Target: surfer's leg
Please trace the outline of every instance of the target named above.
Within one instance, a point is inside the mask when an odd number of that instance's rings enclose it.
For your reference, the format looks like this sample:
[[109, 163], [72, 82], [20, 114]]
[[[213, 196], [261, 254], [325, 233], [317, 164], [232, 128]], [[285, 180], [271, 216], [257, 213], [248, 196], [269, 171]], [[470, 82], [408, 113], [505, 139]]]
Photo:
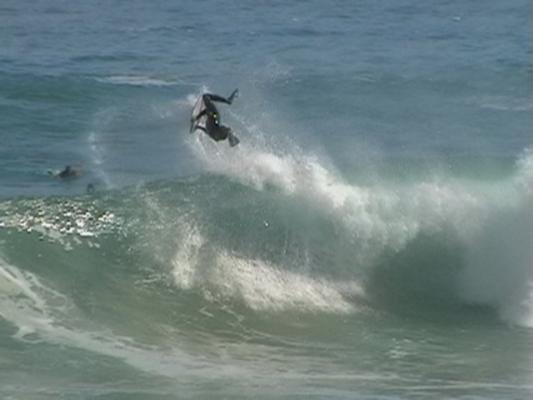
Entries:
[[232, 104], [232, 102], [238, 91], [239, 90], [235, 90], [227, 99], [221, 96], [214, 94], [205, 94], [203, 95], [204, 101], [205, 102], [207, 107], [207, 105], [208, 101], [220, 102], [228, 104]]
[[216, 141], [218, 141], [223, 140], [217, 136], [216, 133], [216, 132], [208, 130], [205, 127], [199, 126], [195, 129], [198, 129], [202, 131], [206, 134], [212, 139]]

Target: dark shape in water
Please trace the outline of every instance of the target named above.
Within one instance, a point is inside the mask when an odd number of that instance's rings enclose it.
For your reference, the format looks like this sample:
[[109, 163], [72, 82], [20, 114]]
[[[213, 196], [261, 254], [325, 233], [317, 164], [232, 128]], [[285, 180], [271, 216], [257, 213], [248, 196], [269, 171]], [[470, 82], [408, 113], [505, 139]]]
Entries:
[[72, 167], [68, 164], [63, 170], [59, 172], [56, 176], [62, 179], [72, 179], [80, 176], [81, 175], [81, 171]]

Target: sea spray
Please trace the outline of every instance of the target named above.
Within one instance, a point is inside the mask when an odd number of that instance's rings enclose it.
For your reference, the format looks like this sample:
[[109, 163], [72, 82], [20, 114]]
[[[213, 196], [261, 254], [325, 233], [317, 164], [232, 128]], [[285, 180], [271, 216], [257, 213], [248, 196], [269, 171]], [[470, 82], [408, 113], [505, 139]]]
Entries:
[[[207, 169], [227, 176], [260, 191], [273, 187], [290, 196], [316, 206], [313, 210], [319, 210], [340, 220], [347, 230], [347, 238], [357, 250], [353, 262], [354, 276], [359, 276], [357, 270], [371, 268], [387, 252], [402, 253], [408, 244], [416, 240], [420, 235], [434, 236], [437, 241], [443, 234], [457, 236], [459, 257], [452, 259], [460, 265], [448, 265], [451, 274], [459, 268], [457, 294], [468, 303], [486, 304], [497, 309], [504, 319], [526, 324], [531, 317], [531, 292], [532, 257], [529, 250], [532, 234], [531, 205], [531, 157], [528, 152], [518, 163], [518, 171], [510, 181], [471, 185], [469, 181], [455, 178], [442, 178], [432, 181], [391, 186], [376, 185], [367, 187], [349, 183], [327, 170], [315, 155], [302, 155], [297, 149], [281, 154], [244, 144], [237, 150], [215, 148], [199, 139], [192, 142], [193, 150], [205, 164]], [[508, 191], [503, 194], [501, 189], [508, 187]]]
[[466, 266], [460, 279], [462, 294], [467, 301], [495, 306], [504, 319], [510, 322], [532, 326], [533, 304], [531, 300], [533, 295], [533, 214], [531, 186], [533, 182], [532, 156], [529, 151], [519, 160], [517, 173], [508, 189], [497, 202], [493, 202], [491, 212], [477, 235], [468, 243], [466, 257]]

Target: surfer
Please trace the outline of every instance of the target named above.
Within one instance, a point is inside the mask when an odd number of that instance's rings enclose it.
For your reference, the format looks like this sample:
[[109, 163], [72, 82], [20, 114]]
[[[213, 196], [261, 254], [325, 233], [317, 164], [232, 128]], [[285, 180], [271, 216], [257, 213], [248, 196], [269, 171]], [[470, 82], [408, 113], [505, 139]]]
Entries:
[[54, 175], [57, 177], [63, 179], [71, 179], [77, 177], [81, 175], [81, 171], [72, 167], [73, 166], [67, 165], [64, 169]]
[[233, 133], [232, 129], [220, 124], [220, 115], [214, 103], [215, 102], [225, 103], [231, 105], [238, 93], [238, 89], [235, 89], [229, 97], [227, 98], [214, 94], [206, 93], [198, 100], [192, 111], [190, 132], [192, 133], [197, 129], [202, 130], [214, 140], [217, 141], [228, 140], [231, 147], [236, 146], [240, 141]]

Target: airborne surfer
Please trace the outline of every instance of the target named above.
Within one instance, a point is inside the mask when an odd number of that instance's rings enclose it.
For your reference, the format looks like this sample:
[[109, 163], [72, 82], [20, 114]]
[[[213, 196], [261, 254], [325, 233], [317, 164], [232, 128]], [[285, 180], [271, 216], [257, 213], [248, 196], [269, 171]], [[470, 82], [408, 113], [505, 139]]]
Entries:
[[214, 140], [217, 141], [228, 140], [231, 147], [235, 146], [239, 143], [239, 139], [234, 135], [232, 129], [220, 124], [220, 116], [214, 102], [219, 102], [231, 105], [238, 92], [236, 88], [228, 98], [225, 98], [216, 94], [204, 93], [197, 101], [192, 111], [191, 120], [190, 133], [193, 133], [197, 129], [202, 130]]

